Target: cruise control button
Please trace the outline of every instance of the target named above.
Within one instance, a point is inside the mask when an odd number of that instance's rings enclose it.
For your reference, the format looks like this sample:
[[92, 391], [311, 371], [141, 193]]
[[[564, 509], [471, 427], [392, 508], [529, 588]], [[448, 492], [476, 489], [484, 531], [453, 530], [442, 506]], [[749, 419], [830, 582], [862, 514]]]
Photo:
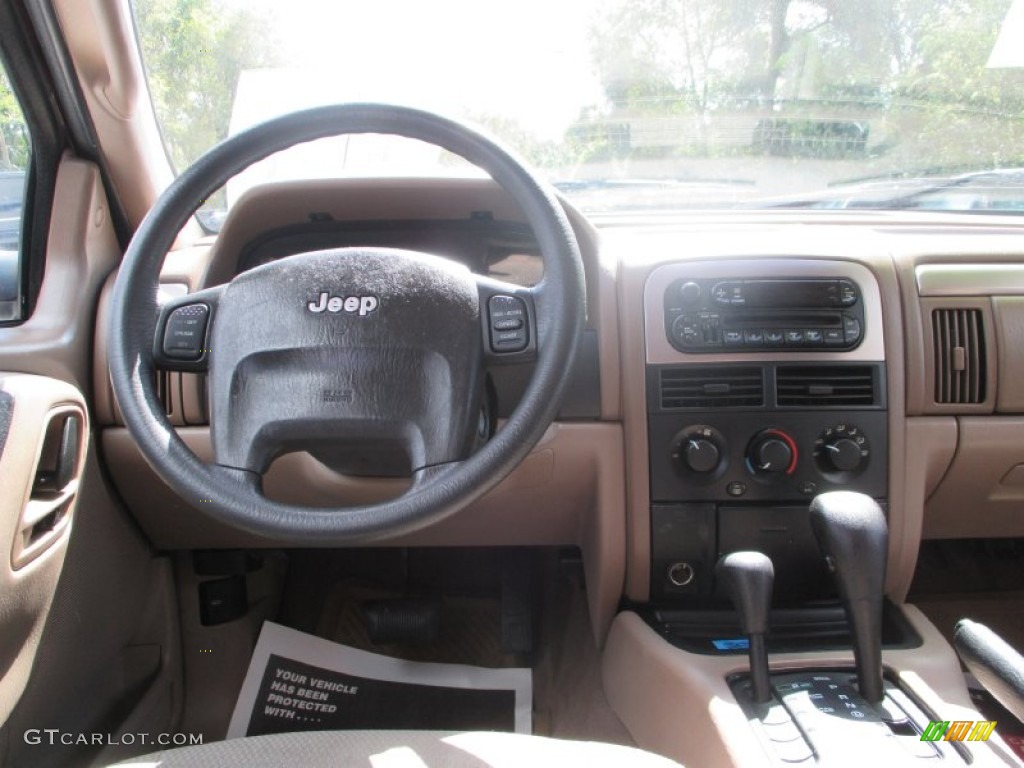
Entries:
[[197, 360], [202, 357], [209, 315], [209, 307], [205, 304], [194, 304], [174, 309], [168, 317], [164, 331], [163, 344], [163, 351], [168, 357], [185, 360]]
[[521, 329], [520, 330], [497, 332], [492, 335], [492, 346], [496, 352], [509, 352], [520, 351], [526, 347], [527, 341], [525, 330]]
[[529, 342], [528, 329], [526, 325], [527, 309], [524, 301], [516, 296], [499, 295], [490, 297], [487, 307], [492, 351], [498, 353], [511, 353], [521, 351], [527, 347]]
[[492, 320], [492, 328], [497, 331], [515, 330], [523, 327], [523, 318], [515, 317]]

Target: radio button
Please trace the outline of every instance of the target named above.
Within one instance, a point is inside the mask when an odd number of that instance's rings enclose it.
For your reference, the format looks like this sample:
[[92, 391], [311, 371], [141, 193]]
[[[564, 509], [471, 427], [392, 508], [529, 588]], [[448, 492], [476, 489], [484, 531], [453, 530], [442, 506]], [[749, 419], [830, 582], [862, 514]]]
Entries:
[[859, 342], [861, 337], [862, 331], [859, 320], [855, 317], [848, 315], [843, 315], [845, 340], [847, 344], [855, 344]]
[[804, 331], [804, 339], [806, 344], [823, 344], [823, 332], [819, 329], [808, 329]]
[[800, 345], [804, 343], [805, 339], [805, 335], [803, 330], [785, 330], [785, 343], [788, 345]]
[[766, 344], [773, 345], [782, 345], [785, 341], [785, 335], [783, 331], [779, 329], [764, 329], [764, 339]]
[[839, 284], [840, 286], [840, 304], [845, 307], [853, 306], [858, 300], [857, 288], [853, 283], [847, 280], [841, 280]]
[[744, 335], [743, 331], [737, 330], [724, 330], [724, 341], [726, 345], [731, 346], [742, 345], [744, 342]]
[[714, 285], [711, 292], [711, 296], [716, 303], [726, 305], [731, 304], [733, 283], [721, 282]]
[[841, 346], [846, 343], [844, 333], [842, 329], [825, 329], [823, 334], [824, 342], [827, 346]]
[[681, 287], [679, 293], [680, 299], [684, 307], [695, 307], [700, 303], [700, 299], [702, 295], [702, 290], [700, 285], [692, 281], [687, 281]]
[[758, 330], [747, 330], [743, 331], [744, 341], [747, 345], [754, 345], [758, 346], [763, 344], [765, 339], [765, 335], [764, 331]]

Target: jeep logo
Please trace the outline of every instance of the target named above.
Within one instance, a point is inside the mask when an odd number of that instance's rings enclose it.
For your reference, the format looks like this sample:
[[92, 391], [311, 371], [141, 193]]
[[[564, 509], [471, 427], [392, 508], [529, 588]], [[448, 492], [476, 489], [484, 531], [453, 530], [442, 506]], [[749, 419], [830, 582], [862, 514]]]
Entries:
[[347, 297], [329, 296], [328, 292], [320, 292], [318, 299], [308, 302], [307, 308], [310, 312], [318, 314], [323, 312], [338, 313], [342, 311], [352, 314], [356, 313], [360, 316], [365, 316], [377, 309], [380, 301], [374, 296], [351, 296]]

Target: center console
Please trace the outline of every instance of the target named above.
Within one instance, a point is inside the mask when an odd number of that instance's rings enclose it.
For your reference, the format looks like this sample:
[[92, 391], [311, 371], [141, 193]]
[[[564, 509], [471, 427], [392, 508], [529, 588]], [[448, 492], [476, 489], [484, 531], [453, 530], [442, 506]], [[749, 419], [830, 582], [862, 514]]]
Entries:
[[[730, 759], [725, 764], [753, 764], [752, 757], [777, 764], [909, 764], [921, 759], [973, 760], [959, 745], [936, 745], [922, 739], [938, 709], [901, 675], [912, 668], [928, 669], [929, 681], [956, 692], [963, 686], [951, 648], [913, 609], [883, 600], [888, 544], [890, 418], [881, 293], [873, 272], [857, 261], [804, 257], [704, 260], [662, 264], [651, 269], [644, 285], [644, 380], [650, 544], [649, 598], [615, 620], [604, 668], [606, 691], [631, 730], [676, 754]], [[686, 720], [714, 727], [702, 732], [719, 746], [676, 749], [672, 723]]]
[[809, 525], [808, 503], [821, 492], [855, 489], [887, 504], [888, 432], [885, 369], [879, 294], [873, 275], [861, 265], [827, 260], [778, 260], [701, 262], [660, 266], [651, 273], [645, 293], [645, 313], [648, 333], [646, 379], [651, 517], [651, 600], [655, 605], [704, 608], [721, 604], [727, 599], [712, 570], [720, 554], [751, 549], [767, 554], [775, 565], [775, 607], [797, 607], [835, 594]]

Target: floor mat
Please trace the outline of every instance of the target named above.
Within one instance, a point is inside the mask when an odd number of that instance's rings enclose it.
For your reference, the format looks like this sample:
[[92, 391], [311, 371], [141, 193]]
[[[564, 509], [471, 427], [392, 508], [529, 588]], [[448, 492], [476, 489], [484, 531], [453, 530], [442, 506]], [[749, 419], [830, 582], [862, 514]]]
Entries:
[[497, 599], [458, 597], [442, 599], [440, 634], [436, 641], [427, 644], [411, 643], [373, 644], [361, 606], [370, 601], [402, 597], [400, 593], [349, 581], [337, 583], [327, 596], [315, 635], [353, 647], [411, 661], [463, 664], [495, 668], [525, 666], [523, 657], [502, 652], [500, 632], [501, 613], [500, 603]]
[[467, 664], [495, 668], [530, 666], [534, 669], [534, 734], [635, 746], [634, 740], [609, 705], [602, 686], [600, 655], [592, 633], [585, 591], [578, 579], [561, 574], [553, 556], [542, 567], [542, 600], [537, 649], [529, 658], [502, 652], [500, 633], [500, 600], [493, 598], [459, 597], [443, 599], [440, 637], [434, 644], [372, 644], [360, 606], [366, 601], [406, 596], [404, 590], [388, 589], [354, 578], [338, 579], [329, 591], [316, 620], [305, 619], [303, 625], [318, 636], [356, 648], [414, 661]]

